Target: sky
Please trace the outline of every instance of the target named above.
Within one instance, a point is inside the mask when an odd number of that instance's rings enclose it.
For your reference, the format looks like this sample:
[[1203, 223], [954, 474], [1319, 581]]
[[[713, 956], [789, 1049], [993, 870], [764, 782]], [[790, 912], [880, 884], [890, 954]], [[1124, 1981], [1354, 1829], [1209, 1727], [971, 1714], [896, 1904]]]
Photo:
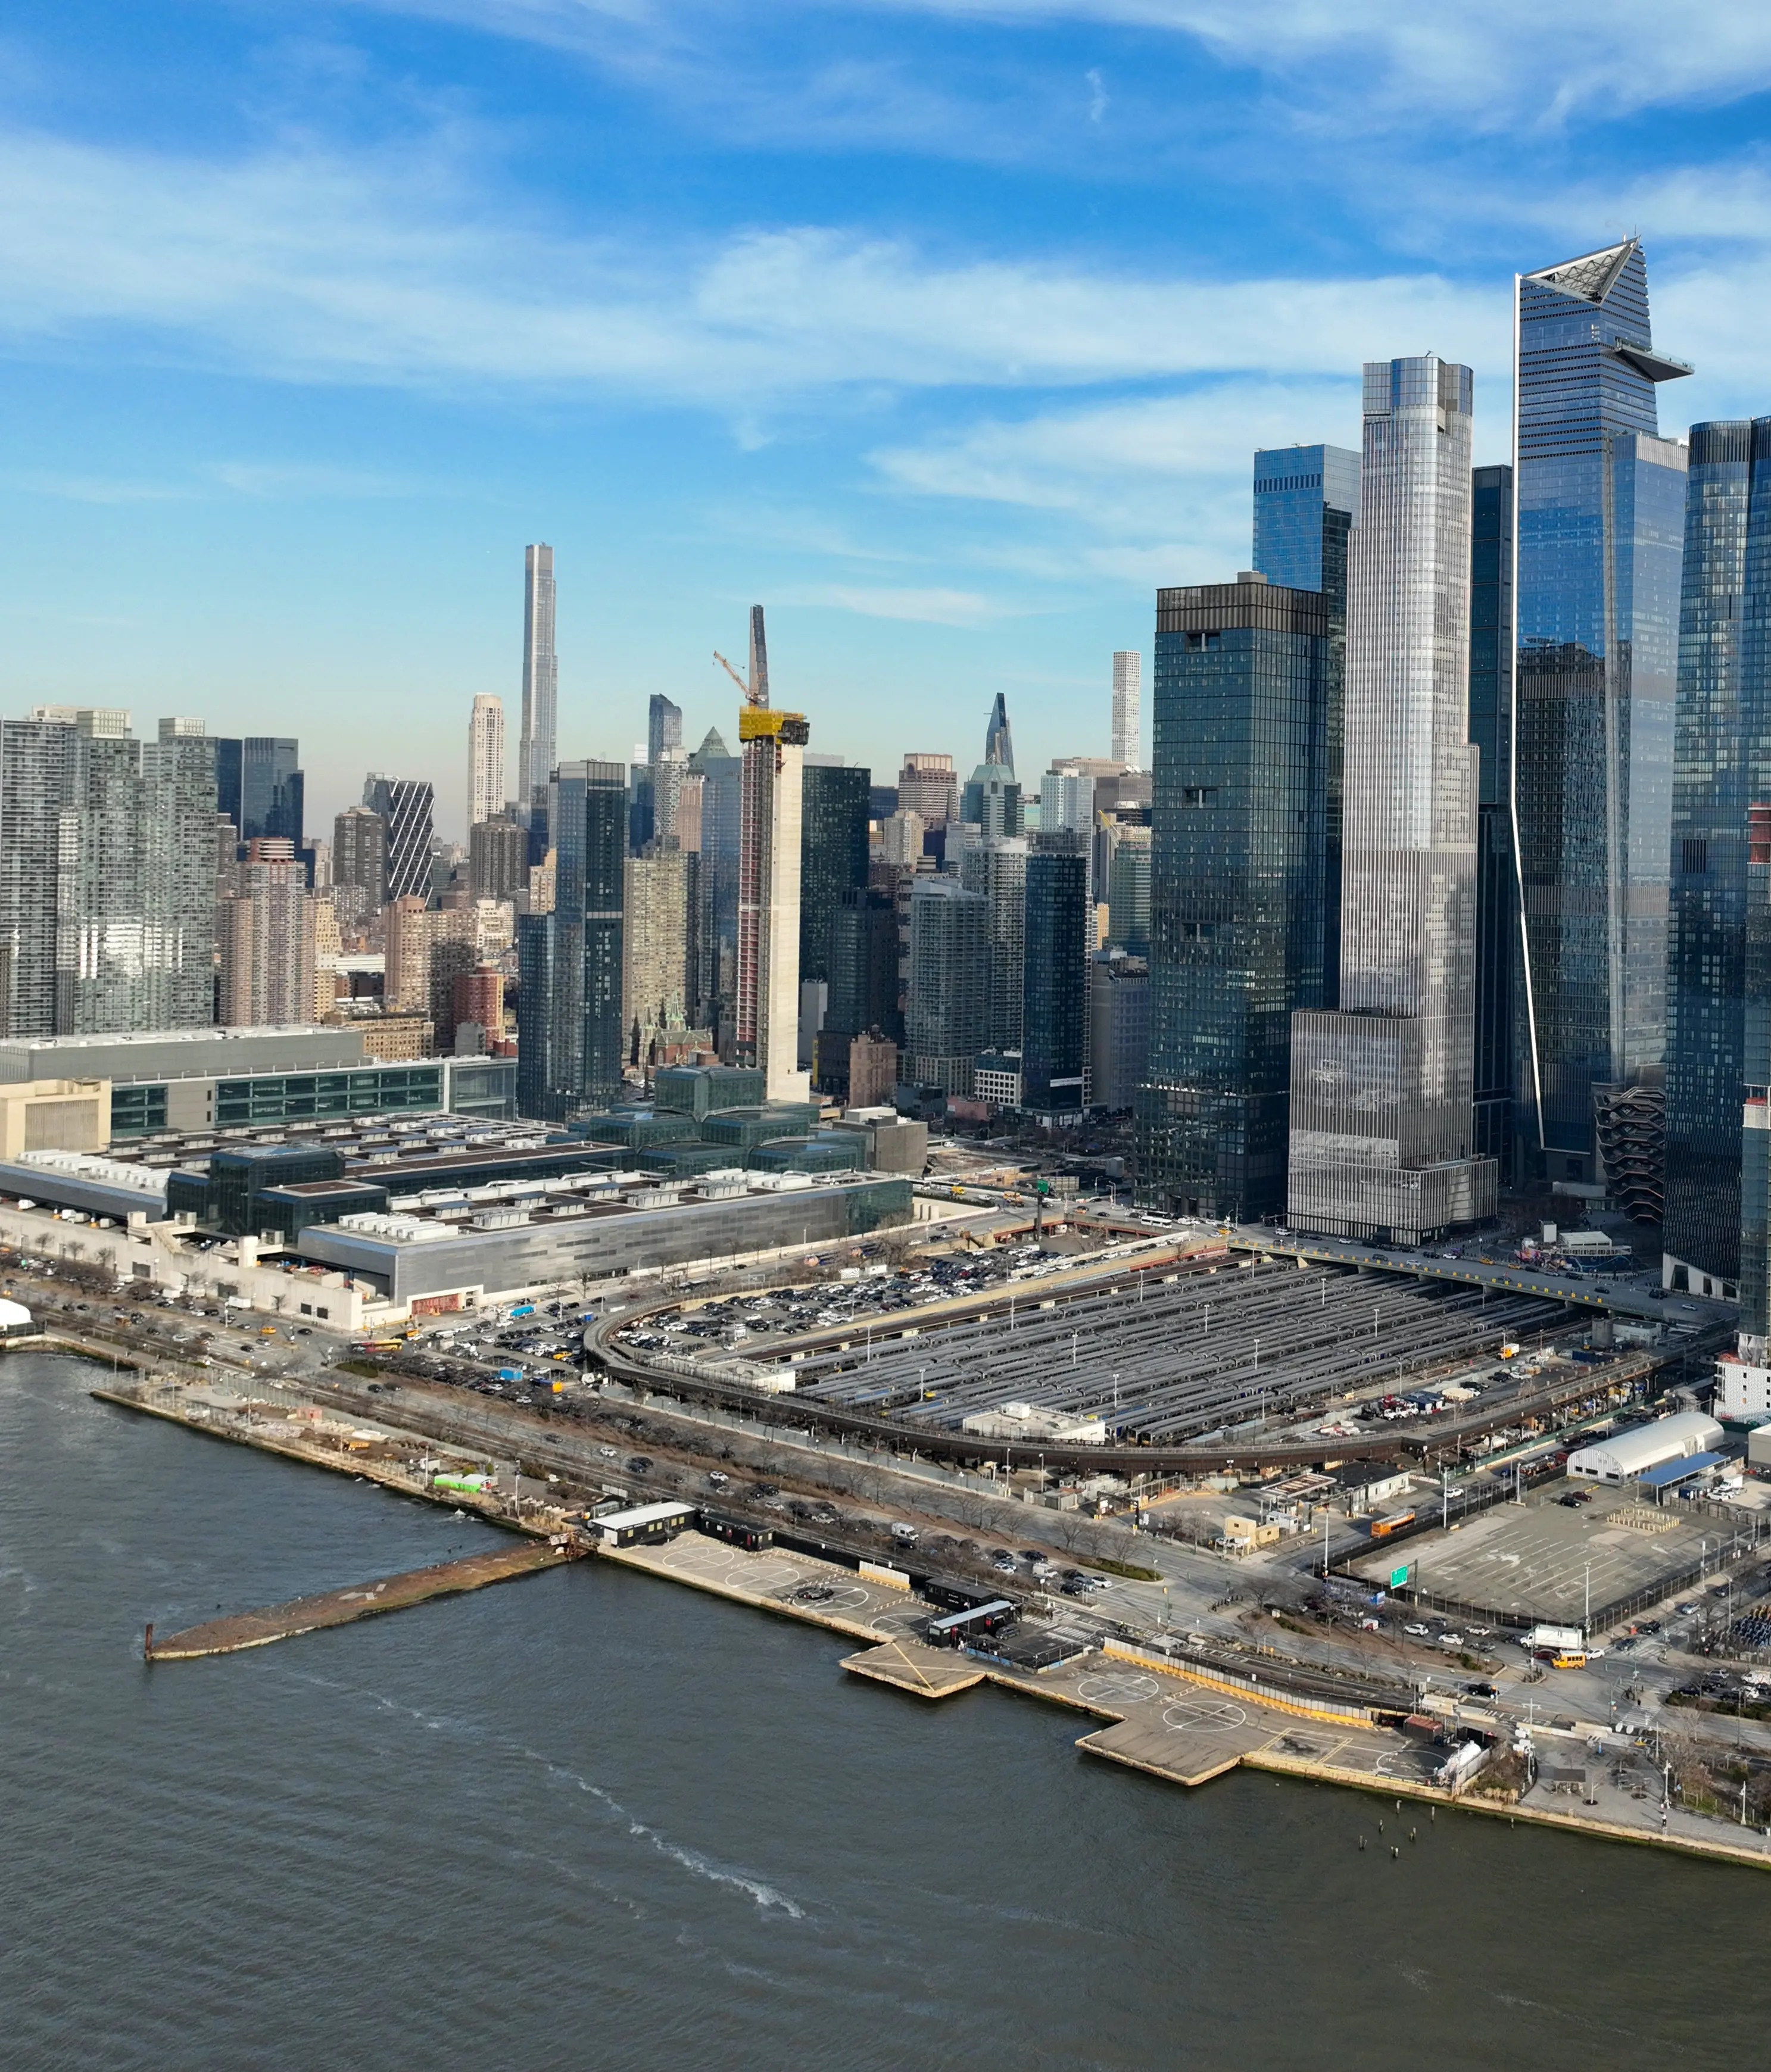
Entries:
[[809, 715], [813, 744], [892, 776], [905, 750], [948, 750], [970, 771], [996, 693], [1006, 693], [1023, 776], [1061, 754], [1106, 754], [1113, 650], [1151, 647], [1157, 586], [1225, 579], [1248, 562], [1252, 450], [1324, 438], [1356, 446], [1361, 362], [1432, 350], [1476, 369], [1478, 462], [1506, 457], [1512, 276], [1637, 233], [1646, 243], [1656, 343], [1699, 370], [1662, 391], [1662, 429], [1771, 410], [1771, 10], [1761, 4], [1330, 0], [10, 0], [0, 52], [0, 711], [53, 701], [200, 716], [214, 732], [297, 734], [315, 832], [380, 769], [435, 782], [441, 832], [464, 832], [467, 711], [478, 692], [504, 697], [515, 775], [525, 543], [552, 542], [558, 574], [561, 755], [628, 758], [655, 690], [735, 739], [735, 694], [712, 653], [742, 659], [750, 603], [767, 605], [775, 701]]

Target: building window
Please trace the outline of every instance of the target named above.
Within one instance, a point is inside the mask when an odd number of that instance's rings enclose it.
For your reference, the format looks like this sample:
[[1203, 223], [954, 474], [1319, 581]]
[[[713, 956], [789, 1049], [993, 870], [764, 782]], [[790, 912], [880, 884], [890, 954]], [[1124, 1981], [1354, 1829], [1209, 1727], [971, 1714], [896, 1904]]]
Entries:
[[1182, 794], [1182, 804], [1188, 808], [1204, 808], [1215, 806], [1217, 797], [1217, 787], [1214, 786], [1190, 786], [1184, 787]]
[[1707, 874], [1707, 842], [1706, 837], [1684, 837], [1681, 844], [1681, 870], [1687, 874]]
[[1209, 631], [1188, 631], [1186, 635], [1187, 648], [1194, 651], [1216, 650], [1221, 646], [1221, 635], [1217, 630]]

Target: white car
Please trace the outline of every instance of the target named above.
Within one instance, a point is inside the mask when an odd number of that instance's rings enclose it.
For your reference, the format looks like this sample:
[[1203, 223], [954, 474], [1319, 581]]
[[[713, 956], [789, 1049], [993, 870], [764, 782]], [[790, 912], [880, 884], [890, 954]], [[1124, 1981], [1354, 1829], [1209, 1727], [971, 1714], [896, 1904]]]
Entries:
[[1403, 1630], [1404, 1633], [1411, 1636], [1420, 1638], [1429, 1637], [1430, 1630], [1426, 1625], [1417, 1623], [1405, 1624]]
[[1439, 1644], [1449, 1647], [1460, 1648], [1465, 1645], [1463, 1635], [1454, 1633], [1446, 1633], [1439, 1637]]

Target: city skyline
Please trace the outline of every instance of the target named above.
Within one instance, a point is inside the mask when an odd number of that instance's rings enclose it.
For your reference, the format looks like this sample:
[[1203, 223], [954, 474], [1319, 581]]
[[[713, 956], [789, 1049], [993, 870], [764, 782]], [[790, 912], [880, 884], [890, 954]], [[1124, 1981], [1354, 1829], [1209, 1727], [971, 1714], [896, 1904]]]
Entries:
[[[1638, 228], [1654, 253], [1657, 319], [1699, 370], [1679, 409], [1696, 421], [1758, 409], [1750, 341], [1763, 335], [1758, 108], [1767, 45], [1748, 17], [1711, 42], [1633, 19], [1526, 25], [1239, 23], [1196, 31], [1058, 8], [1038, 18], [957, 18], [929, 6], [839, 17], [681, 15], [665, 47], [636, 18], [636, 69], [616, 56], [603, 18], [575, 6], [320, 6], [294, 40], [268, 14], [195, 6], [180, 35], [99, 0], [10, 16], [21, 98], [0, 126], [12, 191], [35, 198], [0, 226], [9, 277], [6, 574], [10, 712], [43, 701], [192, 713], [213, 734], [304, 734], [317, 820], [348, 805], [362, 768], [401, 765], [455, 800], [454, 713], [484, 693], [517, 708], [509, 601], [513, 542], [550, 541], [561, 567], [559, 753], [614, 757], [642, 735], [648, 697], [668, 694], [704, 730], [718, 716], [704, 658], [735, 607], [768, 597], [779, 660], [855, 760], [883, 766], [890, 714], [921, 736], [959, 698], [1007, 691], [1028, 766], [1095, 746], [1065, 738], [1067, 709], [1144, 630], [1148, 590], [1232, 574], [1249, 521], [1246, 446], [1355, 439], [1357, 365], [1425, 336], [1477, 371], [1480, 465], [1504, 462], [1510, 277]], [[1211, 143], [1183, 111], [1212, 109]]]

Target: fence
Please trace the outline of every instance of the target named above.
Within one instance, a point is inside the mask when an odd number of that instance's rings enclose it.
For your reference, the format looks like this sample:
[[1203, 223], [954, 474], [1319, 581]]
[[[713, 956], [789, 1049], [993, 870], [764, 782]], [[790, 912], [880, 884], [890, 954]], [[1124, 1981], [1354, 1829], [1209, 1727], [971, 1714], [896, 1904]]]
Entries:
[[1275, 1686], [1262, 1684], [1252, 1672], [1245, 1678], [1209, 1669], [1168, 1655], [1158, 1655], [1118, 1640], [1107, 1639], [1102, 1643], [1103, 1654], [1234, 1696], [1250, 1698], [1264, 1705], [1291, 1713], [1362, 1726], [1371, 1724], [1371, 1708], [1308, 1700]]

